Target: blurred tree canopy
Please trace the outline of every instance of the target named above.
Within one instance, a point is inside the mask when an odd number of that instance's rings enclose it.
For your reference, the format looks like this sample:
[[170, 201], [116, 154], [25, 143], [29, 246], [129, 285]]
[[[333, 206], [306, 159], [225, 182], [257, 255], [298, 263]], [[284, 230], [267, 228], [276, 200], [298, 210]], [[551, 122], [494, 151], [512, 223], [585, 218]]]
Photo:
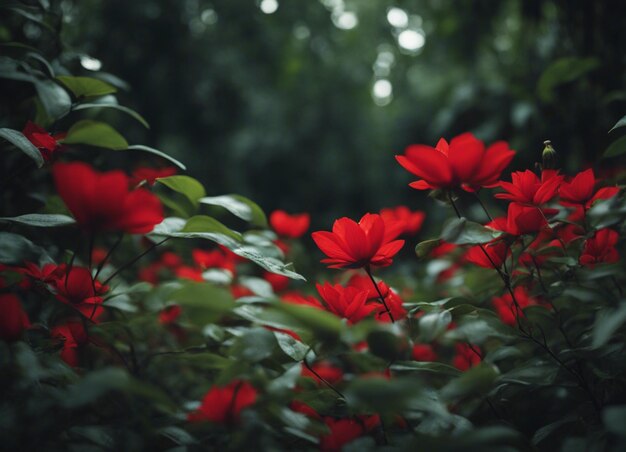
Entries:
[[[469, 130], [488, 142], [505, 139], [519, 152], [513, 166], [522, 167], [538, 160], [545, 139], [551, 139], [565, 169], [594, 162], [613, 139], [606, 132], [626, 112], [626, 51], [626, 22], [618, 2], [514, 0], [503, 1], [301, 0], [64, 0], [50, 5], [64, 12], [63, 41], [46, 43], [52, 56], [63, 48], [75, 51], [72, 64], [86, 74], [95, 69], [120, 75], [132, 90], [130, 106], [144, 115], [153, 128], [147, 131], [126, 121], [119, 121], [119, 130], [133, 142], [144, 142], [174, 155], [188, 164], [190, 175], [201, 179], [212, 193], [239, 193], [255, 200], [267, 211], [277, 208], [314, 213], [314, 226], [326, 226], [334, 217], [355, 216], [400, 202], [419, 208], [425, 198], [407, 187], [408, 177], [392, 158], [411, 143], [432, 143]], [[46, 35], [24, 26], [24, 36], [34, 41], [46, 41]]]

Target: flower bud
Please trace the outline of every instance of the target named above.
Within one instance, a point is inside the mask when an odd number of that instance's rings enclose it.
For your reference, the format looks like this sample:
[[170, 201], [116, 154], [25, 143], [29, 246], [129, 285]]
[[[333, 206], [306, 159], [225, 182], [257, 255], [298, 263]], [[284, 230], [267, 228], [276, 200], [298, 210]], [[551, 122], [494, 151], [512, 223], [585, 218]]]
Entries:
[[557, 154], [555, 150], [552, 145], [550, 140], [546, 140], [544, 143], [544, 148], [542, 152], [542, 165], [543, 169], [554, 169], [556, 165], [556, 158]]

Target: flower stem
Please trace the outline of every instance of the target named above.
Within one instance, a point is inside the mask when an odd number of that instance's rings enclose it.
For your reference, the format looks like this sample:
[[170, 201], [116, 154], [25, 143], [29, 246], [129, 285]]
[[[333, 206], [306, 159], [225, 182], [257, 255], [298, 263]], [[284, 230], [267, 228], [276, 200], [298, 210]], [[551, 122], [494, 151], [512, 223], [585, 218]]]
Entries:
[[474, 197], [476, 198], [483, 210], [486, 215], [490, 221], [493, 221], [493, 217], [491, 215], [483, 202], [480, 197], [478, 193], [479, 192], [473, 192]]
[[307, 369], [314, 375], [324, 384], [333, 391], [341, 398], [345, 401], [345, 396], [338, 390], [329, 382], [317, 373], [311, 366], [307, 360], [306, 355], [306, 353], [302, 361], [302, 362]]
[[381, 292], [379, 287], [374, 278], [371, 272], [371, 270], [369, 266], [367, 266], [364, 268], [376, 290], [383, 305], [392, 323], [395, 323], [395, 320], [385, 300], [385, 298]]
[[166, 237], [166, 238], [150, 246], [149, 248], [133, 259], [119, 268], [105, 280], [102, 284], [105, 285], [109, 282], [122, 271], [131, 266], [138, 261], [143, 257], [159, 246], [167, 241], [171, 237]]

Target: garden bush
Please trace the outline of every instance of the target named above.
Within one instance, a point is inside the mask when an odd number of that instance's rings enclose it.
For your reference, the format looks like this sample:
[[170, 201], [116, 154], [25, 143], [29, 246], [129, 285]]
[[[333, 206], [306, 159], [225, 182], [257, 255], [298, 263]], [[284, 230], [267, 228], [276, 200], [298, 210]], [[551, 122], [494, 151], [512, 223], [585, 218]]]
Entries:
[[[2, 169], [0, 227], [0, 446], [1, 450], [346, 450], [623, 450], [626, 446], [626, 309], [621, 238], [626, 206], [616, 172], [587, 168], [571, 174], [559, 169], [563, 154], [548, 141], [534, 149], [511, 150], [506, 142], [484, 143], [469, 132], [431, 144], [412, 144], [396, 157], [412, 190], [427, 191], [430, 198], [420, 211], [397, 205], [356, 219], [340, 217], [324, 230], [310, 231], [310, 213], [275, 210], [268, 217], [257, 203], [237, 194], [209, 195], [201, 182], [185, 174], [186, 166], [163, 150], [129, 142], [111, 124], [111, 116], [149, 127], [142, 115], [123, 105], [125, 82], [110, 73], [79, 70], [81, 55], [63, 50], [58, 37], [58, 14], [38, 7], [12, 6], [2, 9], [18, 23], [36, 24], [50, 34], [49, 48], [34, 48], [17, 33], [3, 40], [0, 62], [4, 104], [0, 139]], [[434, 235], [418, 239], [424, 221], [436, 208], [449, 216]], [[508, 166], [521, 153], [535, 156], [536, 167], [510, 173]], [[626, 151], [620, 144], [610, 148], [612, 156]], [[626, 123], [623, 117], [610, 133], [617, 134]], [[316, 248], [302, 240], [310, 234]]]

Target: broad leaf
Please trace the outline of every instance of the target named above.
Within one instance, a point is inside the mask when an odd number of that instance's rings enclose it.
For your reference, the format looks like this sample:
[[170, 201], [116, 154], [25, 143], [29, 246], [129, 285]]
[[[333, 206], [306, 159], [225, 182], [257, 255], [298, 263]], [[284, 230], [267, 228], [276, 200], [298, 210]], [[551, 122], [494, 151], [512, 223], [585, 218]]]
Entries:
[[129, 115], [135, 119], [139, 122], [145, 127], [149, 129], [150, 128], [148, 122], [140, 114], [129, 108], [121, 105], [108, 103], [83, 103], [73, 107], [73, 111], [77, 111], [89, 109], [93, 109], [108, 108], [117, 110], [125, 113]]
[[290, 335], [282, 332], [274, 331], [273, 334], [274, 334], [279, 346], [284, 353], [296, 361], [302, 361], [306, 355], [309, 349], [309, 347], [294, 338]]
[[440, 239], [431, 239], [429, 240], [423, 241], [417, 244], [415, 248], [415, 253], [419, 259], [423, 259], [429, 256], [429, 255], [436, 247], [440, 245], [441, 241]]
[[22, 265], [26, 262], [45, 263], [52, 262], [52, 260], [48, 255], [45, 250], [32, 242], [22, 235], [6, 232], [0, 232], [0, 263], [11, 265]]
[[610, 144], [608, 148], [604, 152], [602, 157], [607, 158], [614, 157], [622, 155], [626, 152], [626, 136], [622, 136], [622, 137]]
[[14, 217], [0, 217], [0, 221], [2, 221], [38, 227], [55, 227], [75, 224], [75, 220], [67, 215], [55, 214], [27, 214]]
[[238, 255], [252, 261], [268, 271], [295, 279], [305, 280], [304, 277], [293, 271], [290, 264], [286, 264], [277, 258], [268, 256], [265, 248], [245, 243], [241, 234], [228, 228], [217, 220], [207, 216], [193, 216], [181, 227], [182, 219], [170, 220], [156, 226], [151, 235], [179, 238], [198, 238], [212, 241], [226, 247]]
[[254, 202], [242, 196], [234, 194], [226, 195], [211, 197], [204, 197], [200, 199], [200, 203], [210, 205], [223, 207], [224, 208], [234, 215], [257, 226], [265, 228], [267, 227], [267, 220], [265, 215], [261, 208]]
[[597, 348], [606, 344], [611, 340], [613, 336], [626, 321], [626, 303], [622, 303], [617, 309], [604, 309], [597, 314], [594, 326], [592, 332], [592, 347]]
[[62, 117], [70, 111], [72, 102], [69, 94], [60, 86], [51, 80], [35, 80], [34, 83], [38, 96], [46, 113], [53, 119], [57, 119]]
[[66, 138], [62, 142], [66, 144], [79, 144], [111, 149], [116, 150], [128, 149], [128, 144], [123, 136], [110, 126], [105, 123], [89, 120], [81, 120], [76, 123], [68, 130]]
[[8, 141], [35, 161], [37, 167], [42, 167], [44, 164], [44, 160], [41, 153], [22, 133], [12, 129], [4, 128], [0, 128], [0, 138], [3, 138]]
[[597, 68], [600, 63], [598, 59], [592, 58], [565, 57], [557, 60], [553, 63], [542, 73], [537, 86], [539, 96], [543, 102], [552, 102], [555, 96], [554, 89], [558, 86], [575, 80], [580, 78], [589, 72]]
[[185, 196], [193, 205], [197, 207], [200, 201], [206, 194], [203, 185], [198, 181], [190, 176], [182, 175], [176, 175], [157, 179], [158, 182], [179, 193]]
[[97, 79], [89, 77], [59, 76], [55, 77], [72, 92], [77, 98], [94, 97], [115, 93], [117, 89], [107, 83]]
[[158, 156], [169, 161], [177, 166], [182, 169], [186, 171], [186, 166], [182, 163], [176, 159], [161, 151], [160, 150], [143, 145], [131, 145], [126, 148], [128, 150], [135, 150], [147, 152]]
[[618, 128], [620, 128], [626, 126], [626, 115], [625, 115], [609, 130], [609, 133]]
[[502, 232], [491, 229], [474, 222], [469, 221], [465, 218], [454, 218], [447, 222], [444, 227], [441, 234], [441, 239], [447, 242], [459, 245], [480, 244], [487, 243], [502, 235]]
[[461, 372], [456, 368], [446, 364], [438, 362], [428, 362], [407, 361], [403, 362], [397, 362], [390, 366], [391, 370], [398, 372], [422, 372], [438, 374], [448, 376], [458, 376]]
[[441, 391], [441, 396], [446, 400], [451, 401], [466, 397], [479, 396], [488, 392], [491, 388], [499, 375], [498, 369], [492, 365], [481, 363], [465, 372], [458, 378], [447, 384]]

